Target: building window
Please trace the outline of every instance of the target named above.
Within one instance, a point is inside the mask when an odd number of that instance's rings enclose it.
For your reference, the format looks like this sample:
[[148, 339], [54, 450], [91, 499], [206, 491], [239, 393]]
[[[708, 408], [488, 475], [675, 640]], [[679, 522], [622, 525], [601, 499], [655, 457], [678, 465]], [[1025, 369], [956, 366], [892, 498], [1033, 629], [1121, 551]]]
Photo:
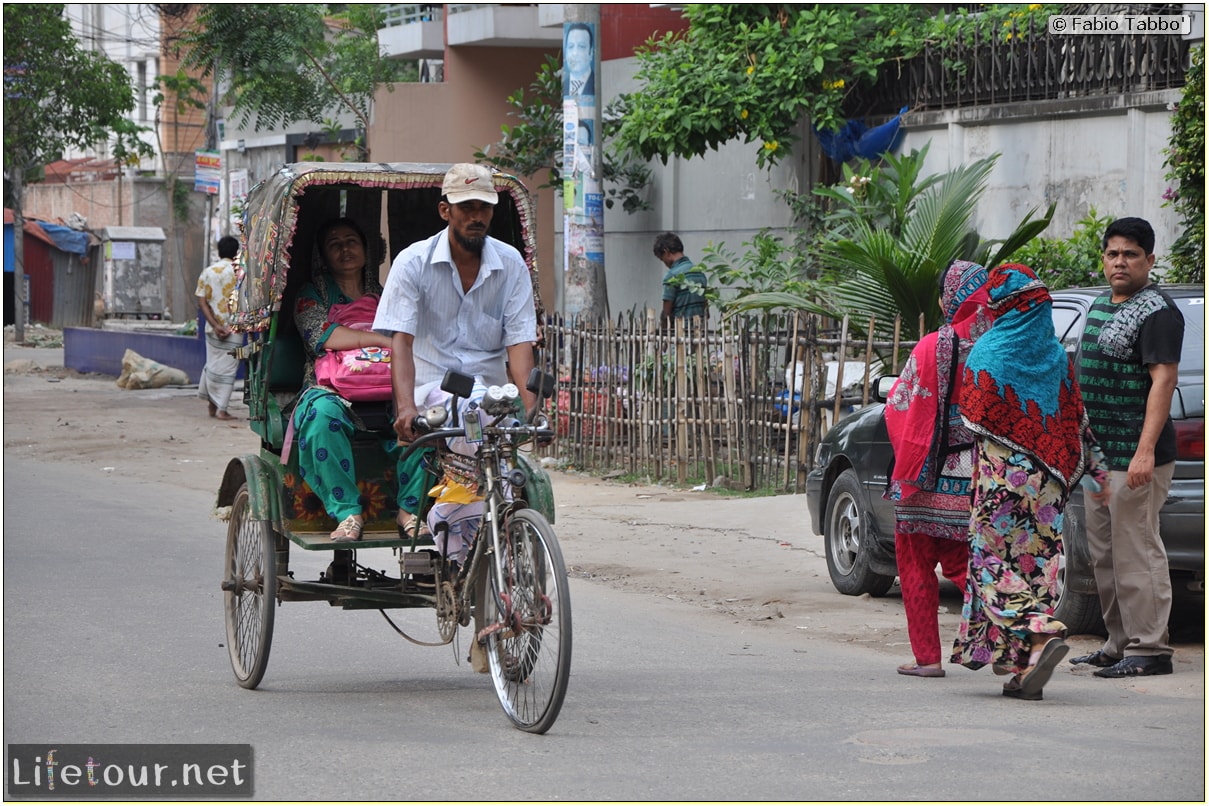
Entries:
[[147, 82], [148, 70], [146, 61], [138, 61], [135, 65], [136, 69], [135, 86], [135, 91], [137, 106], [138, 117], [140, 121], [148, 121], [148, 87]]

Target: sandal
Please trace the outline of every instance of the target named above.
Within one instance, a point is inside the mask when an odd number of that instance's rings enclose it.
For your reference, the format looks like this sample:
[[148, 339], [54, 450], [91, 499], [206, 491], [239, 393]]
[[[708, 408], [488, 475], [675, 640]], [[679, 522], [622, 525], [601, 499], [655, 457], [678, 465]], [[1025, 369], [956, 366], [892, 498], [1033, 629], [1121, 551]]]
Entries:
[[336, 529], [329, 535], [329, 539], [333, 542], [355, 542], [360, 540], [364, 524], [358, 520], [356, 515], [350, 515], [343, 520]]
[[1070, 649], [1060, 636], [1056, 635], [1051, 637], [1042, 645], [1031, 650], [1029, 668], [1019, 676], [1019, 689], [1022, 694], [1021, 699], [1031, 699], [1033, 694], [1037, 699], [1041, 699], [1042, 689], [1052, 676], [1057, 665]]
[[1016, 674], [1003, 686], [1003, 696], [1011, 698], [1029, 701], [1039, 701], [1043, 700], [1043, 695], [1040, 689], [1034, 691], [1026, 690], [1022, 684], [1020, 675]]
[[909, 663], [897, 667], [898, 674], [910, 676], [929, 678], [940, 678], [945, 677], [945, 669], [938, 667], [923, 666], [915, 663]]
[[416, 513], [409, 513], [404, 510], [400, 510], [397, 519], [397, 526], [401, 537], [408, 538], [416, 532], [417, 522], [419, 523], [418, 537], [422, 538], [431, 537], [431, 531], [426, 521], [421, 521]]

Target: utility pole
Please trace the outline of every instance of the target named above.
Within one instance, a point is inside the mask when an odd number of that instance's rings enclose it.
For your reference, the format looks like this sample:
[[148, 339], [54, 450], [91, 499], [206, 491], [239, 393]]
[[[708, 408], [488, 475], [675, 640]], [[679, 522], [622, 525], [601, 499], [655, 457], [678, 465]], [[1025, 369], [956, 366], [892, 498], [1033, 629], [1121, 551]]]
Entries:
[[566, 4], [563, 46], [563, 126], [564, 160], [563, 168], [564, 230], [564, 314], [571, 318], [608, 319], [608, 306], [604, 254], [604, 208], [602, 186], [602, 148], [600, 104], [601, 93], [599, 32], [600, 4]]
[[14, 335], [16, 344], [22, 344], [25, 338], [26, 308], [28, 297], [25, 281], [24, 245], [24, 217], [23, 213], [24, 193], [24, 165], [19, 163], [24, 159], [24, 151], [17, 165], [10, 166], [8, 170], [11, 180], [11, 186], [16, 197], [13, 209], [14, 281], [13, 291], [14, 301]]

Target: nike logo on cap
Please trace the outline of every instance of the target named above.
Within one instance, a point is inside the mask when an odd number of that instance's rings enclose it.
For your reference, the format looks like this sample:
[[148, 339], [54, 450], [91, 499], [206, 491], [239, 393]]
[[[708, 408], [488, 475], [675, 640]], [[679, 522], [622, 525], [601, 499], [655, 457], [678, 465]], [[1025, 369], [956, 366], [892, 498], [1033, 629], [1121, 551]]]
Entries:
[[464, 180], [464, 184], [468, 184], [467, 185], [475, 183], [478, 179], [477, 177], [474, 177]]

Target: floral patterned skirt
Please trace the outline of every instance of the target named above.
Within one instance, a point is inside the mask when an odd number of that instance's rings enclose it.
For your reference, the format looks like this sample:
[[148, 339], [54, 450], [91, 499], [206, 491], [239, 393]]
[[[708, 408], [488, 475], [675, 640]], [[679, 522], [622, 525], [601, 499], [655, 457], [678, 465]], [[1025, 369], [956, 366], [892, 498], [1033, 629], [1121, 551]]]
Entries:
[[1057, 597], [1057, 580], [1061, 551], [1063, 511], [1068, 495], [1066, 488], [1030, 457], [986, 438], [977, 440], [971, 522], [970, 562], [962, 616], [951, 660], [974, 670], [991, 663], [1018, 673], [1027, 668], [1031, 645], [1030, 634], [1064, 634], [1066, 626], [1052, 617]]

